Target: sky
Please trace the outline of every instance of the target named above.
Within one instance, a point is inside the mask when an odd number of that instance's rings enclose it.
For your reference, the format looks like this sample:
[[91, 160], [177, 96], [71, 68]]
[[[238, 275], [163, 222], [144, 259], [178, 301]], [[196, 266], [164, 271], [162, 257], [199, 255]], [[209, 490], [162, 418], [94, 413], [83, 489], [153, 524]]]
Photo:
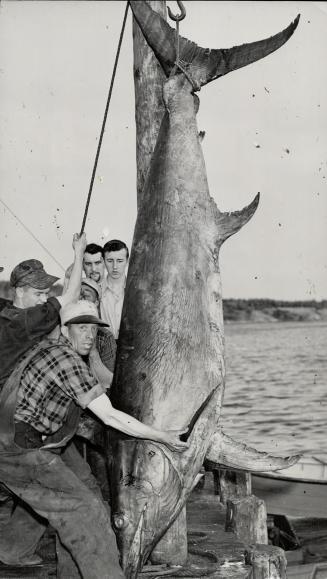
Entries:
[[[268, 298], [286, 300], [327, 299], [327, 66], [327, 7], [325, 2], [250, 2], [185, 0], [186, 18], [180, 24], [180, 33], [204, 47], [225, 48], [269, 37], [283, 29], [301, 12], [300, 23], [292, 38], [278, 51], [258, 62], [212, 82], [201, 90], [198, 127], [206, 133], [203, 143], [210, 193], [221, 211], [237, 210], [248, 204], [259, 190], [261, 195], [259, 208], [249, 224], [224, 244], [220, 258], [224, 298]], [[50, 273], [60, 276], [73, 259], [72, 234], [80, 230], [125, 6], [125, 1], [28, 1], [2, 0], [0, 6], [0, 227], [2, 279], [8, 279], [12, 268], [21, 260], [39, 258]], [[129, 12], [86, 228], [88, 242], [102, 243], [112, 238], [119, 238], [131, 245], [136, 215], [136, 186], [132, 19]], [[168, 1], [174, 13], [178, 10], [176, 3]]]

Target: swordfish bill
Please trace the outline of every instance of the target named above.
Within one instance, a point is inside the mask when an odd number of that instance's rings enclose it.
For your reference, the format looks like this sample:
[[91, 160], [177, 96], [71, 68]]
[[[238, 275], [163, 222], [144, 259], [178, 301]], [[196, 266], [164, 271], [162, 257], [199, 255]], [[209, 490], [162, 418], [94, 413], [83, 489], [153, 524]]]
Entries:
[[[196, 68], [187, 66], [187, 76], [174, 66], [174, 54], [164, 68], [169, 77], [162, 88], [166, 109], [151, 162], [136, 223], [126, 286], [115, 373], [111, 394], [114, 406], [159, 429], [184, 429], [189, 446], [182, 452], [173, 452], [165, 446], [148, 440], [136, 440], [118, 433], [111, 433], [111, 483], [113, 520], [126, 578], [133, 579], [147, 559], [154, 546], [177, 517], [194, 485], [199, 471], [206, 458], [212, 463], [250, 470], [261, 470], [268, 465], [271, 470], [285, 468], [298, 460], [297, 456], [283, 458], [269, 455], [234, 441], [222, 433], [219, 422], [225, 381], [224, 340], [221, 285], [218, 258], [221, 245], [231, 235], [237, 232], [253, 215], [258, 205], [259, 195], [243, 210], [229, 213], [221, 213], [209, 193], [205, 165], [196, 120], [199, 100], [193, 88], [226, 73], [226, 58], [221, 66], [221, 51], [211, 51], [211, 56], [191, 42], [193, 48], [189, 52], [196, 60]], [[276, 50], [276, 40], [264, 41], [265, 50], [250, 48], [239, 49], [227, 62], [234, 62], [232, 70], [266, 55], [271, 41]], [[155, 40], [152, 30], [157, 19], [145, 3], [140, 1], [130, 3], [146, 38], [149, 21], [153, 45]], [[159, 27], [156, 53], [161, 63], [166, 60], [166, 44], [172, 43], [172, 35], [163, 20]], [[294, 24], [276, 37], [285, 42], [295, 28]], [[213, 60], [214, 52], [217, 56], [216, 69]], [[201, 71], [194, 81], [196, 69]]]

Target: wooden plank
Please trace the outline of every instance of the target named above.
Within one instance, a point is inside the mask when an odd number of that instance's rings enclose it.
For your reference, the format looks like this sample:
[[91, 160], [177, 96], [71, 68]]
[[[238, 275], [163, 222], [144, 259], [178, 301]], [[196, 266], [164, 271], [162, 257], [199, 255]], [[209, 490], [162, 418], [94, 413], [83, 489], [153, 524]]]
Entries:
[[286, 579], [286, 572], [287, 562], [284, 551], [278, 547], [270, 545], [262, 545], [258, 544], [256, 545], [252, 545], [246, 548], [246, 562], [252, 566], [252, 575], [253, 579]]
[[319, 563], [313, 564], [312, 562], [308, 564], [300, 565], [292, 565], [287, 567], [287, 579], [326, 579], [327, 575], [327, 563]]
[[49, 579], [48, 570], [46, 565], [26, 566], [9, 566], [0, 564], [0, 578], [3, 579]]
[[186, 507], [184, 507], [177, 518], [161, 539], [153, 550], [150, 556], [151, 562], [155, 564], [169, 563], [171, 565], [184, 565], [187, 560], [188, 548], [187, 543], [186, 520]]
[[236, 564], [232, 564], [228, 567], [222, 567], [213, 573], [202, 575], [204, 574], [197, 574], [198, 571], [195, 567], [188, 570], [188, 576], [184, 569], [174, 570], [173, 568], [151, 573], [150, 570], [143, 572], [138, 575], [138, 579], [159, 579], [162, 577], [166, 579], [178, 579], [182, 577], [192, 577], [192, 579], [203, 579], [209, 577], [209, 579], [251, 579], [251, 567], [243, 568], [239, 568]]

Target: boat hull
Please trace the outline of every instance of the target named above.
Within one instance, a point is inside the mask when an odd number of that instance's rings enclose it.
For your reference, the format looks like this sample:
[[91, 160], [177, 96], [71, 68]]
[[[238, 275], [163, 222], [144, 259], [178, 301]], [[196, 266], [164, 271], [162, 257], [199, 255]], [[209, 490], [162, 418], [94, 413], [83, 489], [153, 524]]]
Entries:
[[301, 461], [296, 465], [282, 471], [273, 473], [252, 473], [252, 493], [265, 501], [268, 514], [278, 514], [286, 516], [295, 516], [308, 517], [327, 518], [327, 472], [326, 465], [317, 460], [313, 459], [309, 461], [306, 459]]

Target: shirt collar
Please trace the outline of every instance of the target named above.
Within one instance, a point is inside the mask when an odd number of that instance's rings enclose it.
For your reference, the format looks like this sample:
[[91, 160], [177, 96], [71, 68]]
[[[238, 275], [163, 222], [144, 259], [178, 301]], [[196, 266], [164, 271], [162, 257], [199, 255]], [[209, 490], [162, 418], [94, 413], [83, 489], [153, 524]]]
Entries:
[[123, 293], [124, 293], [126, 286], [126, 276], [125, 276], [123, 288], [122, 287], [123, 291], [118, 294], [115, 290], [114, 288], [109, 285], [109, 280], [108, 275], [103, 281], [102, 289], [103, 293], [105, 290], [108, 290], [115, 295], [120, 296], [122, 292]]

